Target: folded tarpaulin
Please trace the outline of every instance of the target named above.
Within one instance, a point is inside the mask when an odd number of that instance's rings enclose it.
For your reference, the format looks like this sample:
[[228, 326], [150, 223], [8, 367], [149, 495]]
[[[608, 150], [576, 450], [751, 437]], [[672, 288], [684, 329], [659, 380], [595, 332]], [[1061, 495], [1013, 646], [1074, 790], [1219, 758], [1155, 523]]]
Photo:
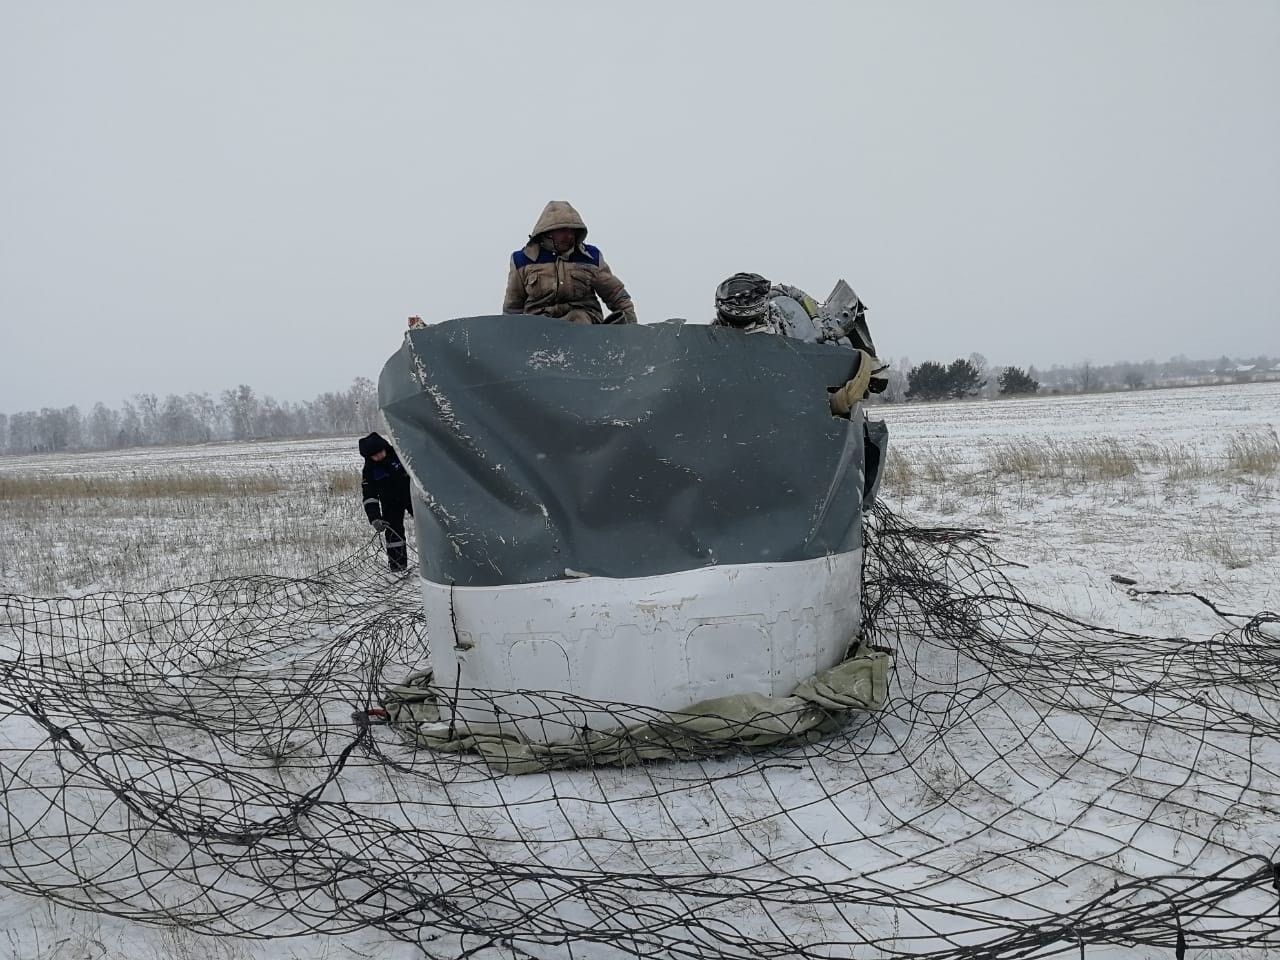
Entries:
[[711, 565], [808, 560], [859, 548], [864, 494], [864, 428], [860, 410], [852, 422], [829, 413], [828, 388], [840, 386], [857, 370], [858, 354], [843, 348], [678, 321], [644, 325], [577, 325], [550, 318], [507, 315], [457, 319], [410, 331], [380, 375], [379, 400], [396, 449], [416, 481], [418, 544], [423, 576], [438, 583], [477, 586], [539, 582], [580, 574], [619, 578], [650, 576]]
[[[843, 662], [802, 682], [789, 697], [738, 694], [696, 703], [676, 712], [616, 707], [617, 727], [608, 730], [576, 729], [571, 739], [533, 740], [522, 736], [515, 726], [477, 731], [442, 720], [431, 670], [413, 673], [402, 683], [387, 687], [383, 702], [389, 721], [408, 741], [443, 752], [475, 751], [493, 769], [510, 774], [532, 773], [559, 768], [606, 764], [631, 765], [654, 759], [702, 757], [816, 739], [836, 729], [853, 713], [884, 708], [893, 661], [889, 653], [858, 645]], [[550, 723], [565, 722], [584, 706], [566, 696], [562, 715], [548, 719]]]

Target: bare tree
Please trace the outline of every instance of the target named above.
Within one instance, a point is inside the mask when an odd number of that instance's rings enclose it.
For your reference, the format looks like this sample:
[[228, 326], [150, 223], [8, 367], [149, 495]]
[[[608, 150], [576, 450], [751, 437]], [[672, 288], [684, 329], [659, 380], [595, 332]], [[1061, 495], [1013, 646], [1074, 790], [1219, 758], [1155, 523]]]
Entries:
[[79, 411], [76, 406], [65, 408], [42, 408], [35, 420], [35, 446], [37, 450], [56, 452], [75, 448], [81, 441], [81, 424]]
[[359, 431], [363, 420], [353, 391], [330, 392], [320, 395], [317, 399], [318, 406], [323, 415], [325, 428], [328, 432], [348, 434]]
[[366, 377], [358, 377], [353, 381], [350, 391], [356, 411], [357, 427], [360, 432], [366, 433], [380, 429], [381, 415], [378, 400], [376, 384], [370, 379]]
[[139, 446], [146, 442], [142, 427], [142, 421], [137, 409], [131, 402], [125, 400], [119, 419], [119, 428], [114, 447], [124, 447]]
[[991, 367], [986, 357], [982, 353], [972, 352], [968, 359], [969, 364], [977, 371], [983, 384], [979, 389], [977, 395], [991, 397], [997, 394], [997, 384], [991, 374]]
[[84, 449], [84, 425], [83, 418], [78, 406], [74, 404], [63, 409], [68, 449]]
[[266, 395], [261, 401], [255, 418], [254, 435], [258, 437], [283, 437], [297, 435], [302, 432], [298, 426], [297, 408], [288, 403], [280, 404], [271, 397]]
[[163, 443], [163, 431], [159, 398], [155, 394], [149, 393], [134, 394], [134, 399], [140, 422], [140, 431], [143, 443], [150, 444]]
[[251, 387], [243, 384], [234, 390], [225, 390], [222, 395], [222, 407], [229, 423], [231, 439], [238, 440], [249, 439], [253, 434], [253, 429], [258, 403]]
[[38, 443], [36, 427], [37, 414], [29, 411], [12, 414], [9, 423], [9, 451], [15, 454], [23, 454], [35, 451]]
[[206, 442], [213, 438], [213, 422], [217, 420], [212, 411], [216, 409], [210, 397], [194, 394], [180, 396], [171, 394], [165, 398], [160, 410], [159, 419], [160, 426], [159, 442], [170, 444], [190, 444]]
[[910, 361], [906, 356], [898, 360], [892, 358], [882, 361], [888, 365], [888, 369], [884, 373], [887, 385], [884, 391], [877, 395], [872, 396], [878, 398], [879, 402], [890, 403], [900, 403], [905, 402], [908, 385], [907, 373], [911, 366]]
[[1093, 391], [1097, 386], [1097, 378], [1093, 367], [1090, 361], [1086, 360], [1078, 369], [1078, 380], [1080, 392], [1085, 393]]
[[116, 446], [120, 430], [120, 414], [109, 408], [101, 402], [96, 402], [89, 416], [86, 429], [87, 443], [90, 447], [98, 449], [106, 449]]
[[198, 442], [207, 442], [217, 437], [225, 435], [222, 430], [219, 418], [218, 406], [214, 398], [207, 393], [188, 393], [185, 398], [187, 408], [192, 419]]

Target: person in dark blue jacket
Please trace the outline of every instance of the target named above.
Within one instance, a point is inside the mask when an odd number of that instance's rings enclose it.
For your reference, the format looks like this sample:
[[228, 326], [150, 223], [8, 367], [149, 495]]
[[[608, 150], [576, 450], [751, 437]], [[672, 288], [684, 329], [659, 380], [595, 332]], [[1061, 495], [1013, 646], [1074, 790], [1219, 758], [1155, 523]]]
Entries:
[[364, 509], [370, 522], [376, 530], [384, 534], [389, 565], [392, 571], [405, 571], [408, 565], [404, 521], [405, 513], [413, 514], [410, 492], [410, 479], [394, 448], [375, 431], [359, 440], [359, 451], [364, 458], [361, 488]]

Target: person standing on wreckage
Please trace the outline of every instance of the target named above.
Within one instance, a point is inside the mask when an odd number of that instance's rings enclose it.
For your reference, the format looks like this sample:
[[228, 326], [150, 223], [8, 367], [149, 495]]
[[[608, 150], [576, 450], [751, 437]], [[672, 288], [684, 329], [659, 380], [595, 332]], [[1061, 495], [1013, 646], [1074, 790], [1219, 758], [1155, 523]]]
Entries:
[[[827, 342], [859, 352], [860, 360], [855, 376], [830, 394], [830, 408], [834, 415], [848, 418], [854, 406], [872, 393], [882, 392], [888, 384], [883, 371], [888, 368], [878, 360], [865, 317], [865, 306], [842, 280], [826, 304], [821, 305], [802, 289], [782, 284], [772, 284], [760, 274], [738, 272], [720, 284], [715, 293], [716, 315], [712, 325], [732, 327], [748, 334], [764, 333], [785, 336], [809, 342]], [[837, 310], [834, 302], [838, 299], [842, 301]]]
[[[529, 236], [529, 243], [511, 255], [503, 309], [503, 314], [531, 314], [563, 319], [576, 324], [637, 323], [633, 302], [622, 281], [614, 275], [597, 247], [584, 243], [588, 230], [580, 215], [568, 201], [552, 201], [547, 204]], [[600, 306], [601, 299], [611, 312], [606, 318]]]
[[376, 531], [384, 534], [389, 567], [392, 572], [406, 572], [408, 567], [407, 548], [404, 521], [405, 514], [413, 515], [409, 477], [394, 449], [380, 434], [373, 432], [359, 440], [358, 449], [364, 460], [361, 487], [362, 503], [369, 521]]

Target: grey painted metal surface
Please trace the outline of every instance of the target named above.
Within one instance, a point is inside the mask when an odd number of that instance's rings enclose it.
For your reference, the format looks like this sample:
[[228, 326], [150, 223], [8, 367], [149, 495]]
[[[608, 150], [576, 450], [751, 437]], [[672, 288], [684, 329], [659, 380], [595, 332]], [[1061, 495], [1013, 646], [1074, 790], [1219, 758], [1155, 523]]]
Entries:
[[864, 430], [860, 412], [852, 423], [829, 414], [827, 388], [842, 385], [856, 367], [856, 354], [839, 347], [677, 322], [632, 326], [580, 326], [546, 318], [508, 315], [464, 318], [409, 331], [402, 347], [384, 366], [378, 390], [393, 442], [415, 478], [416, 521], [423, 576], [436, 582], [472, 586], [540, 582], [581, 574], [612, 577], [650, 576], [709, 565], [805, 560], [859, 548], [864, 490]]

